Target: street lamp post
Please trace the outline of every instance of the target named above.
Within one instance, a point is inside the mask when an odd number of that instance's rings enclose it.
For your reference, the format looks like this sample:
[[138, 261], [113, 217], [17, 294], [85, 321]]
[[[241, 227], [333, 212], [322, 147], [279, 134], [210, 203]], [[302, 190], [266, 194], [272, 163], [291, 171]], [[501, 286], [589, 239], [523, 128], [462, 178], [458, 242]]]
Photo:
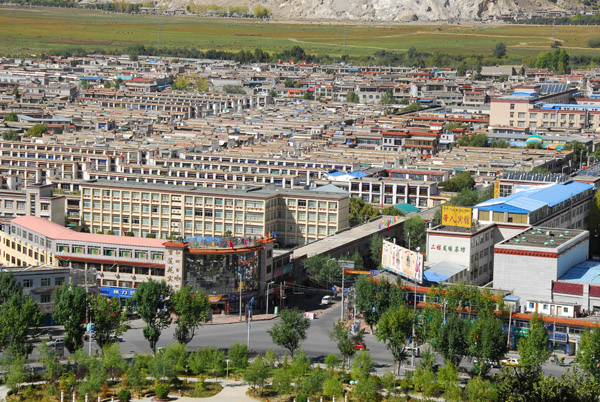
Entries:
[[269, 299], [269, 289], [270, 285], [274, 284], [274, 281], [270, 281], [272, 282], [267, 283], [266, 298], [266, 315], [268, 316], [269, 307], [268, 303]]
[[228, 372], [229, 368], [229, 360], [227, 357], [226, 362], [226, 378], [229, 378]]
[[[414, 367], [415, 365], [415, 353], [416, 349], [415, 328], [415, 324], [413, 320], [412, 331], [412, 345], [411, 362], [411, 366]], [[416, 319], [416, 308], [417, 302], [416, 298], [417, 290], [417, 271], [415, 271], [414, 282], [414, 313]], [[420, 264], [419, 257], [420, 247], [416, 247], [417, 257], [417, 269], [419, 269], [419, 262]], [[410, 243], [410, 236], [409, 238], [409, 245]]]

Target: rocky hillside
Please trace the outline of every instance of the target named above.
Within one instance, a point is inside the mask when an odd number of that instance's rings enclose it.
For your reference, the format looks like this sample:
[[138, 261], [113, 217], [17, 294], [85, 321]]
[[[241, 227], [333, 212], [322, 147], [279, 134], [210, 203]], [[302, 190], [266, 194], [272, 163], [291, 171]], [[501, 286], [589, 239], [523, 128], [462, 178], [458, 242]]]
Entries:
[[[278, 19], [297, 20], [338, 20], [387, 22], [428, 21], [453, 21], [483, 19], [504, 14], [522, 13], [527, 14], [540, 10], [561, 10], [564, 2], [570, 0], [558, 0], [558, 4], [545, 0], [222, 0], [217, 3], [222, 7], [227, 6], [247, 6], [251, 9], [257, 5], [262, 5], [268, 9], [273, 16]], [[191, 0], [161, 0], [161, 5], [171, 8], [185, 8]], [[215, 0], [193, 0], [195, 4], [215, 4]]]

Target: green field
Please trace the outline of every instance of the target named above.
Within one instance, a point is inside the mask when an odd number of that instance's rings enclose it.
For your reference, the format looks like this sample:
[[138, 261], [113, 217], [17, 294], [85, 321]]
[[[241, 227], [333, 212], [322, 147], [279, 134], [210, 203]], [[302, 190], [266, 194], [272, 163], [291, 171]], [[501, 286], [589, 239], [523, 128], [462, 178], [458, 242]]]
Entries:
[[[87, 10], [56, 8], [17, 9], [2, 7], [0, 11], [0, 53], [18, 55], [43, 52], [50, 55], [52, 51], [72, 47], [80, 47], [91, 51], [98, 49], [118, 51], [132, 44], [157, 45], [159, 22], [161, 27], [161, 46], [195, 47], [201, 50], [215, 49], [229, 51], [252, 50], [258, 47], [270, 52], [279, 52], [298, 44], [309, 53], [318, 54], [361, 56], [372, 55], [376, 50], [405, 51], [414, 46], [419, 51], [455, 54], [491, 54], [492, 47], [499, 42], [504, 42], [508, 48], [508, 56], [520, 58], [534, 56], [543, 51], [549, 50], [553, 42], [551, 26], [469, 24], [461, 25], [367, 24], [361, 25], [353, 24], [346, 27], [342, 24], [292, 23], [267, 22], [222, 18], [179, 17], [127, 15]], [[586, 48], [586, 43], [597, 27], [581, 26], [556, 26], [554, 32], [555, 39], [562, 41], [563, 47], [572, 55], [599, 55], [599, 50]]]

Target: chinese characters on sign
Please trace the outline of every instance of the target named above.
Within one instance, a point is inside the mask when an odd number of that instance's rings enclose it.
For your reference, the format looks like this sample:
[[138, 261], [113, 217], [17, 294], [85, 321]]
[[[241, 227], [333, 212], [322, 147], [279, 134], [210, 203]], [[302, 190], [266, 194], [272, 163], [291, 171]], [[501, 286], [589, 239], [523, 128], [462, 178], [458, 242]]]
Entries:
[[444, 205], [442, 208], [442, 225], [447, 226], [470, 228], [472, 221], [472, 210], [470, 207], [466, 207], [448, 206]]
[[432, 250], [445, 251], [450, 252], [454, 252], [458, 253], [459, 252], [463, 253], [467, 250], [465, 249], [467, 248], [463, 247], [449, 245], [431, 244], [430, 249]]

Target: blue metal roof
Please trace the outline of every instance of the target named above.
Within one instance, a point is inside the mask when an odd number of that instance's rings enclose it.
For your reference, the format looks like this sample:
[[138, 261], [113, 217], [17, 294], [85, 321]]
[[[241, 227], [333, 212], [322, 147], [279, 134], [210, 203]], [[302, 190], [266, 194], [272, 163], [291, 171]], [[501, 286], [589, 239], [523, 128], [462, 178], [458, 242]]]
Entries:
[[565, 281], [577, 283], [587, 283], [600, 284], [600, 261], [589, 260], [574, 266], [566, 272], [563, 276], [559, 278], [561, 281]]
[[445, 281], [451, 277], [467, 268], [461, 265], [449, 262], [443, 261], [434, 264], [428, 269], [423, 272], [423, 277], [425, 281], [436, 283]]
[[551, 207], [567, 200], [576, 195], [595, 187], [588, 184], [571, 181], [566, 183], [559, 183], [548, 185], [536, 186], [526, 190], [519, 191], [508, 196], [489, 200], [474, 206], [480, 210], [485, 211], [520, 213], [528, 213], [539, 209], [547, 205]]
[[368, 174], [361, 170], [357, 170], [357, 171], [350, 172], [347, 174], [353, 177], [363, 177], [368, 176]]
[[587, 104], [557, 104], [547, 103], [549, 104], [544, 104], [541, 108], [541, 109], [548, 110], [555, 110], [566, 109], [581, 110], [588, 109], [595, 110], [600, 109], [600, 105], [594, 104], [593, 105]]

